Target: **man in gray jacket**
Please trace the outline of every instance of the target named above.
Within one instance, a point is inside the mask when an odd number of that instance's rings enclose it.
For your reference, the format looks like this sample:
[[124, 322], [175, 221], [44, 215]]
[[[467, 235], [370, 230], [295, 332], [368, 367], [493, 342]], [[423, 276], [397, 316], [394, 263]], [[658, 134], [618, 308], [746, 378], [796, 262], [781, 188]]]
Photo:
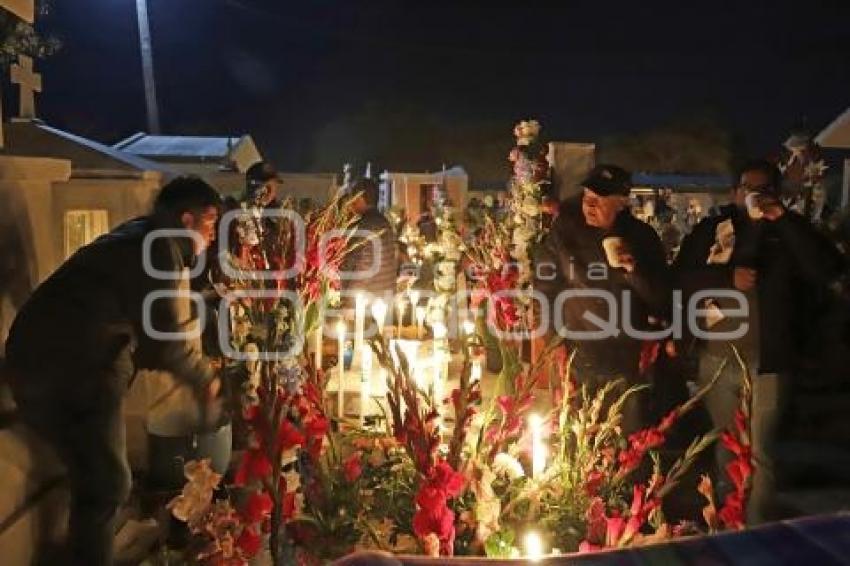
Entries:
[[[209, 186], [197, 178], [178, 178], [160, 190], [151, 216], [131, 220], [76, 252], [36, 289], [14, 320], [5, 348], [13, 392], [21, 420], [52, 444], [68, 470], [71, 493], [68, 555], [61, 563], [94, 566], [112, 564], [113, 521], [118, 508], [130, 491], [131, 479], [126, 453], [122, 401], [135, 370], [143, 368], [172, 372], [175, 378], [193, 388], [204, 408], [217, 384], [208, 363], [189, 341], [179, 335], [188, 321], [178, 319], [176, 296], [179, 276], [214, 239], [220, 196]], [[154, 238], [147, 249], [144, 241], [157, 229], [181, 229], [194, 231], [195, 238], [167, 236]]]

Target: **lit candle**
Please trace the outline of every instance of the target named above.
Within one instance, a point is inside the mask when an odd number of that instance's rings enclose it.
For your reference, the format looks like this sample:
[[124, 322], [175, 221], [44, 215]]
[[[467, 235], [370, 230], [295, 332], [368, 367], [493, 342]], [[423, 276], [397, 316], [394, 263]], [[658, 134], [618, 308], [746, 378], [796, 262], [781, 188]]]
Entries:
[[402, 335], [403, 318], [406, 310], [406, 301], [402, 295], [396, 302], [396, 306], [398, 314], [397, 326], [398, 332], [398, 338], [401, 339]]
[[462, 324], [463, 330], [466, 336], [471, 336], [475, 333], [476, 326], [474, 321], [470, 319], [465, 319]]
[[420, 291], [415, 289], [410, 289], [408, 292], [409, 299], [412, 307], [412, 312], [415, 312], [420, 298]]
[[423, 339], [424, 333], [424, 324], [427, 312], [427, 307], [423, 306], [417, 306], [415, 310], [417, 320], [418, 332], [418, 337], [420, 340]]
[[470, 373], [470, 383], [474, 383], [481, 380], [482, 374], [482, 366], [480, 360], [473, 360]]
[[318, 370], [322, 368], [322, 357], [323, 335], [323, 318], [320, 314], [319, 323], [315, 332], [315, 347], [314, 358], [316, 369]]
[[532, 464], [532, 479], [540, 479], [543, 474], [547, 455], [546, 447], [543, 441], [543, 418], [536, 413], [529, 416], [529, 425], [531, 434]]
[[337, 411], [338, 417], [342, 420], [344, 411], [344, 364], [345, 344], [346, 326], [344, 320], [339, 320], [336, 325], [336, 330], [338, 341], [338, 362], [337, 366], [338, 382], [338, 388]]
[[525, 558], [530, 561], [536, 562], [541, 560], [544, 556], [543, 543], [541, 536], [537, 533], [532, 531], [527, 533], [524, 537], [524, 548]]
[[385, 301], [379, 298], [374, 301], [371, 306], [371, 313], [376, 322], [378, 329], [378, 334], [382, 336], [388, 307]]
[[365, 427], [365, 423], [370, 393], [370, 384], [372, 369], [372, 353], [371, 348], [367, 345], [363, 345], [361, 353], [360, 395], [360, 419], [361, 427]]
[[445, 370], [445, 365], [447, 365], [448, 357], [446, 354], [445, 341], [448, 331], [446, 325], [440, 321], [435, 321], [432, 326], [434, 338], [432, 355], [433, 365], [433, 376], [434, 398], [436, 405], [439, 407], [442, 401], [443, 379], [448, 376]]
[[355, 298], [355, 334], [354, 353], [356, 358], [361, 352], [364, 341], [365, 311], [366, 310], [367, 298], [365, 294], [361, 292], [358, 292]]

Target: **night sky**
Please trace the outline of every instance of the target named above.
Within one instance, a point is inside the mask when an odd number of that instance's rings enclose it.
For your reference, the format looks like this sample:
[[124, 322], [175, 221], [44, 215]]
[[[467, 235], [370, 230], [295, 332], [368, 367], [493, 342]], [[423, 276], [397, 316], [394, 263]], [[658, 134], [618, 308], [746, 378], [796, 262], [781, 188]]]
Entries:
[[[750, 154], [774, 150], [802, 118], [815, 132], [850, 105], [850, 1], [587, 2], [469, 2], [222, 0], [149, 0], [158, 92], [165, 133], [216, 135], [251, 132], [267, 155], [287, 170], [337, 170], [344, 160], [375, 160], [383, 168], [436, 169], [444, 162], [502, 160], [512, 140], [510, 130], [516, 119], [538, 117], [549, 140], [599, 141], [610, 135], [639, 132], [702, 115], [732, 132]], [[46, 89], [39, 102], [39, 114], [49, 123], [109, 144], [146, 127], [134, 0], [53, 0], [53, 11], [39, 26], [64, 41], [62, 52], [39, 64]]]

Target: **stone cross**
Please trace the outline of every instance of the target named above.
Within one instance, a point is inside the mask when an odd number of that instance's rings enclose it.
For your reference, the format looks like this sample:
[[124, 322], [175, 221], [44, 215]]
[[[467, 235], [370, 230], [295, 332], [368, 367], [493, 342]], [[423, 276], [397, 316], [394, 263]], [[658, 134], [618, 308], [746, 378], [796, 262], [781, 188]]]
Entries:
[[32, 119], [36, 118], [35, 109], [34, 93], [42, 91], [42, 86], [41, 75], [33, 71], [33, 59], [25, 55], [19, 55], [18, 59], [19, 63], [11, 67], [11, 82], [20, 86], [20, 110], [19, 117], [23, 119]]
[[[0, 9], [5, 9], [31, 25], [34, 21], [34, 0], [0, 0]], [[4, 146], [3, 130], [2, 126], [3, 122], [2, 107], [0, 107], [0, 147]]]

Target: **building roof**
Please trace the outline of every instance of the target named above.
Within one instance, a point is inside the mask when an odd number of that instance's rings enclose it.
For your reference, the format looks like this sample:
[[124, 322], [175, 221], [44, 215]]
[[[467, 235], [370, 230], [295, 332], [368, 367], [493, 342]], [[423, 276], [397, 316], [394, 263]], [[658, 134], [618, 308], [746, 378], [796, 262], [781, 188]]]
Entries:
[[233, 162], [241, 172], [262, 159], [250, 135], [213, 137], [209, 136], [177, 136], [151, 135], [141, 132], [113, 145], [115, 149], [154, 160], [166, 162], [219, 162], [223, 165]]
[[815, 137], [815, 142], [819, 145], [826, 148], [843, 149], [850, 149], [850, 108], [848, 108], [825, 128]]
[[49, 126], [38, 120], [12, 121], [5, 125], [5, 145], [1, 152], [8, 155], [44, 157], [70, 160], [72, 165], [72, 176], [101, 175], [105, 173], [141, 175], [147, 172], [172, 173], [170, 169], [166, 166], [77, 135]]
[[685, 174], [669, 173], [637, 172], [632, 175], [632, 182], [634, 187], [646, 187], [704, 191], [709, 190], [727, 190], [732, 184], [732, 178], [726, 175], [706, 174]]

